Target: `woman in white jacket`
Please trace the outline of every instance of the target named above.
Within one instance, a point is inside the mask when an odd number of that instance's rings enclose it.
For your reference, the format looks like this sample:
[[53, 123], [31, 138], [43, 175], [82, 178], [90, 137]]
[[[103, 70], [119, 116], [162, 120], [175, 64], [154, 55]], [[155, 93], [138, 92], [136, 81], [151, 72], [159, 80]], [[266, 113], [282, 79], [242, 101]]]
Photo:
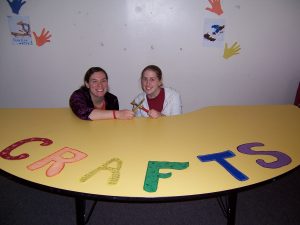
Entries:
[[135, 111], [135, 115], [144, 117], [157, 118], [163, 116], [177, 115], [182, 113], [182, 106], [180, 94], [173, 88], [163, 87], [162, 78], [162, 73], [160, 68], [154, 65], [149, 65], [142, 70], [141, 77], [141, 86], [144, 91], [135, 98], [134, 103], [138, 105], [141, 103], [143, 107], [136, 108], [134, 105]]

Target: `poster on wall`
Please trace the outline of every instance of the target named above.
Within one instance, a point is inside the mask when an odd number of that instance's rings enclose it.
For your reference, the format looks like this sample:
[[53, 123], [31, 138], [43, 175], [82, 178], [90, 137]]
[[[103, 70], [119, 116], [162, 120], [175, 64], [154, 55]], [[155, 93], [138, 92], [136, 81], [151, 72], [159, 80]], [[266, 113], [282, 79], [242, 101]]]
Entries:
[[9, 30], [10, 28], [11, 41], [13, 45], [33, 45], [31, 34], [31, 28], [28, 16], [22, 16], [17, 15], [13, 16], [7, 16], [8, 20]]
[[225, 24], [225, 20], [223, 19], [214, 19], [208, 18], [204, 20], [204, 27], [203, 42], [203, 46], [206, 47], [222, 47], [224, 46], [224, 42]]

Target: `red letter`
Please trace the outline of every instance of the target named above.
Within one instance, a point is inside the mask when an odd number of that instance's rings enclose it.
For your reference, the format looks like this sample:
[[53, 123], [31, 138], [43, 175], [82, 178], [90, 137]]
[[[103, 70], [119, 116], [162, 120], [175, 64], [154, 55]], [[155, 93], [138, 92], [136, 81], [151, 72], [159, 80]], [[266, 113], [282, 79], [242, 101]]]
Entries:
[[7, 160], [19, 160], [24, 159], [30, 156], [26, 153], [21, 154], [17, 156], [14, 156], [10, 155], [11, 152], [18, 147], [26, 143], [36, 141], [40, 141], [44, 142], [39, 145], [43, 146], [47, 146], [53, 143], [52, 140], [46, 138], [41, 138], [35, 137], [26, 139], [16, 142], [9, 146], [0, 152], [0, 157], [1, 157]]

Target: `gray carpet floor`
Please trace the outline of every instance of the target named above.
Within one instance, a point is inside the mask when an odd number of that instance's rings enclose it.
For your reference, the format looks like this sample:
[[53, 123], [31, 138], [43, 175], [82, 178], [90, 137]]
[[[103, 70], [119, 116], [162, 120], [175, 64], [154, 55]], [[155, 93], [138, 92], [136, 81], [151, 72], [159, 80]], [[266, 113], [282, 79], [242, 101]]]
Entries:
[[[107, 202], [98, 202], [88, 224], [89, 225], [199, 225], [226, 225], [226, 220], [219, 206], [216, 198], [211, 198], [207, 199], [182, 202], [158, 203], [129, 203]], [[76, 225], [75, 210], [74, 198], [43, 191], [17, 183], [3, 176], [0, 176], [0, 225]], [[287, 175], [273, 182], [247, 190], [239, 192], [238, 197], [236, 220], [236, 225], [300, 225], [300, 167], [298, 169]], [[87, 208], [91, 207], [93, 201], [87, 201]]]

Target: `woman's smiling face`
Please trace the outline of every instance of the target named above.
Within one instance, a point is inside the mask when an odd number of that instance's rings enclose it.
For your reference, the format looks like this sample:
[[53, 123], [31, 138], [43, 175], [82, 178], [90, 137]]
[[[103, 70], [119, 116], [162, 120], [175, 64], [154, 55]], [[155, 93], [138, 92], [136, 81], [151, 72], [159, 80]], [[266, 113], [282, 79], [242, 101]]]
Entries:
[[96, 72], [91, 75], [88, 82], [85, 82], [86, 87], [89, 88], [90, 92], [91, 95], [95, 97], [103, 97], [108, 90], [108, 81], [104, 72], [98, 71], [100, 72]]
[[159, 79], [155, 71], [151, 70], [145, 70], [143, 73], [141, 80], [141, 83], [143, 91], [146, 93], [149, 98], [154, 98], [159, 94], [162, 83]]

